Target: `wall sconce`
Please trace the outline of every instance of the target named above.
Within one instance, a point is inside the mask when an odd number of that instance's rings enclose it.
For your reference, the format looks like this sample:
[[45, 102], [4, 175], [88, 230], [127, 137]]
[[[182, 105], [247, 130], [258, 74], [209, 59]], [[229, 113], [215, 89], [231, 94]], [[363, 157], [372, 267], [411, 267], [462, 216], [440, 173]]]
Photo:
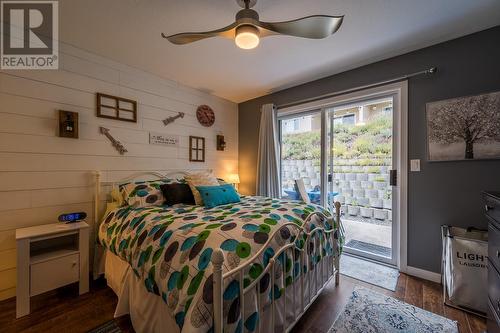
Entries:
[[78, 119], [78, 113], [69, 111], [59, 110], [59, 137], [73, 138], [77, 139], [79, 137], [78, 132], [79, 132]]
[[216, 146], [218, 151], [224, 151], [226, 147], [226, 143], [223, 135], [217, 135], [216, 140]]

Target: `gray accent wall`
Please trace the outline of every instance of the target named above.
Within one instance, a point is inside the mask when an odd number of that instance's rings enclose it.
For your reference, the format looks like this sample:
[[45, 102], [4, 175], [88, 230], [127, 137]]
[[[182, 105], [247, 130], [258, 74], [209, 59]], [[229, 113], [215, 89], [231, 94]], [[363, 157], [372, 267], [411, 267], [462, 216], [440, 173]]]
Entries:
[[408, 189], [408, 265], [414, 267], [440, 273], [441, 244], [440, 225], [445, 224], [456, 226], [486, 228], [486, 220], [483, 215], [484, 210], [480, 191], [491, 189], [500, 190], [500, 160], [449, 162], [427, 162], [425, 106], [428, 102], [500, 90], [500, 25], [487, 30], [341, 73], [251, 100], [239, 104], [239, 171], [241, 179], [240, 192], [247, 194], [255, 194], [255, 177], [260, 111], [260, 105], [267, 103], [282, 104], [382, 81], [435, 66], [439, 67], [438, 72], [431, 76], [413, 78], [409, 80], [409, 130], [409, 159], [421, 159], [421, 172], [409, 172]]

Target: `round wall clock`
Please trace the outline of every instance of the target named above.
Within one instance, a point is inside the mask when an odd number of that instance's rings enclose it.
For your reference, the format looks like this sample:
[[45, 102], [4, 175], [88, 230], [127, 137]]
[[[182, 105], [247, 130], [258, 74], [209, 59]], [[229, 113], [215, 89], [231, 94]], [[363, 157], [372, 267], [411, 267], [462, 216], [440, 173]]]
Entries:
[[197, 118], [201, 125], [206, 126], [204, 127], [209, 127], [213, 125], [215, 121], [215, 116], [214, 112], [209, 105], [200, 105], [197, 109], [196, 116], [197, 114]]

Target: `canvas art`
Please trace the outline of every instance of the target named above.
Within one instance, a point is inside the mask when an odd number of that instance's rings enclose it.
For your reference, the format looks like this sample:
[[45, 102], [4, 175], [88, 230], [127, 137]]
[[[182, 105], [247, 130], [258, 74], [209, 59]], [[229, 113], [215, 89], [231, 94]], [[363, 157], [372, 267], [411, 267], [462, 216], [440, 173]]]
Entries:
[[426, 110], [429, 160], [436, 161], [491, 159], [500, 159], [500, 91], [486, 94], [464, 97], [428, 103]]

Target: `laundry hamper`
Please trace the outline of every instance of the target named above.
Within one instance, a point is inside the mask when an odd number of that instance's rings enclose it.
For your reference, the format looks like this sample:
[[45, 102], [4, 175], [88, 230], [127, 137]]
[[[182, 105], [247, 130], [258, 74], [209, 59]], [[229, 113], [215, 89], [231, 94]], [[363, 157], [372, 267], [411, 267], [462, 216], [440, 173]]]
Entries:
[[487, 276], [488, 232], [472, 228], [467, 229], [442, 225], [442, 232], [443, 249], [442, 260], [442, 272], [444, 303], [449, 306], [455, 307], [484, 317], [487, 310], [487, 301], [488, 297], [487, 288]]

